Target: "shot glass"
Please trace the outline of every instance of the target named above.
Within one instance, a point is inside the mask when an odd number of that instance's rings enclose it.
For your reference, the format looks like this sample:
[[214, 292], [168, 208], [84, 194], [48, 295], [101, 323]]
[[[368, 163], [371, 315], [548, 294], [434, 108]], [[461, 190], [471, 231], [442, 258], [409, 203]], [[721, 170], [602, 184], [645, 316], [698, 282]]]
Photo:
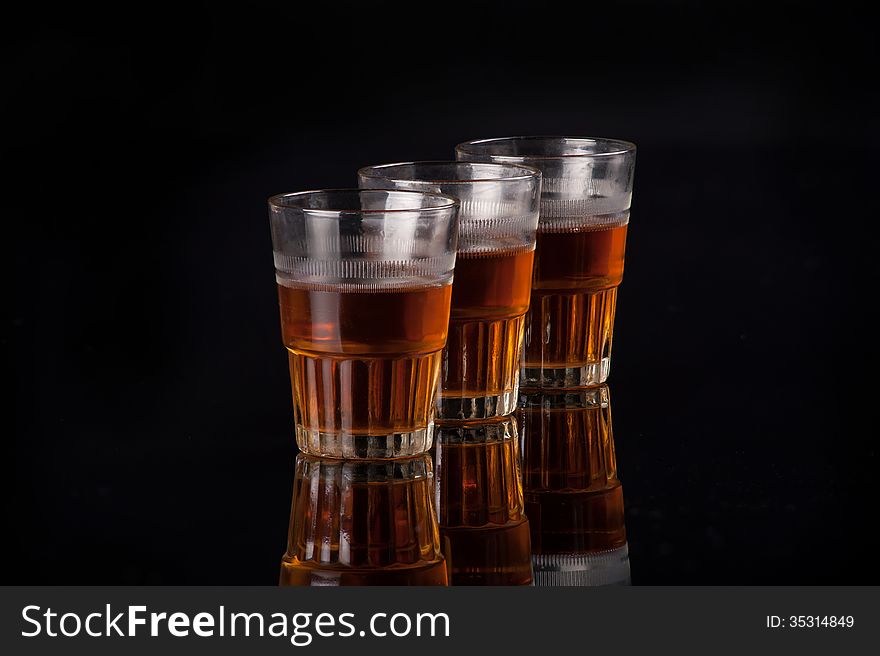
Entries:
[[359, 187], [421, 190], [453, 196], [461, 201], [460, 235], [452, 295], [448, 340], [442, 359], [437, 419], [469, 420], [504, 416], [514, 411], [516, 406], [523, 332], [529, 303], [541, 181], [540, 171], [525, 166], [458, 162], [414, 162], [365, 167], [358, 171]]
[[525, 164], [542, 170], [543, 180], [530, 311], [525, 330], [522, 385], [529, 387], [581, 387], [603, 383], [609, 376], [617, 288], [623, 277], [625, 244], [632, 194], [636, 147], [629, 142], [607, 139], [556, 137], [512, 137], [465, 142], [456, 147], [457, 160]]
[[432, 444], [434, 407], [442, 350], [446, 344], [453, 273], [457, 245], [459, 201], [446, 196], [411, 191], [333, 190], [283, 194], [269, 199], [270, 217], [283, 340], [289, 352], [296, 439], [301, 451], [320, 456], [354, 458], [400, 457], [426, 452]]
[[447, 585], [448, 578], [446, 564], [440, 550], [432, 462], [428, 454], [409, 458], [377, 461], [364, 459], [352, 460], [325, 459], [299, 454], [296, 464], [287, 549], [282, 559], [280, 584], [284, 586], [415, 585]]

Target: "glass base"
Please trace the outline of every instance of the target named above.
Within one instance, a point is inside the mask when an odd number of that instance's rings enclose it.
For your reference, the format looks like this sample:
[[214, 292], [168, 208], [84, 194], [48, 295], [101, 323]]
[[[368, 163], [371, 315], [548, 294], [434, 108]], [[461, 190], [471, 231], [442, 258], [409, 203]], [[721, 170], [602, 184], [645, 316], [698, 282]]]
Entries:
[[431, 421], [427, 427], [408, 432], [373, 435], [354, 434], [342, 431], [334, 433], [309, 430], [302, 426], [296, 424], [296, 441], [299, 450], [309, 455], [333, 458], [359, 458], [374, 459], [407, 457], [421, 454], [427, 452], [433, 444], [434, 425]]
[[572, 388], [594, 386], [605, 382], [609, 376], [610, 368], [610, 357], [605, 357], [600, 362], [586, 364], [578, 367], [560, 368], [552, 368], [542, 367], [532, 368], [527, 366], [522, 369], [520, 383], [521, 387], [534, 388]]
[[534, 554], [532, 558], [534, 577], [534, 586], [539, 587], [587, 586], [630, 585], [631, 581], [628, 547], [625, 543], [622, 547], [606, 551], [581, 554]]
[[436, 402], [436, 420], [460, 420], [487, 419], [506, 416], [515, 411], [517, 407], [518, 391], [518, 386], [499, 395], [482, 397], [462, 397], [440, 396]]

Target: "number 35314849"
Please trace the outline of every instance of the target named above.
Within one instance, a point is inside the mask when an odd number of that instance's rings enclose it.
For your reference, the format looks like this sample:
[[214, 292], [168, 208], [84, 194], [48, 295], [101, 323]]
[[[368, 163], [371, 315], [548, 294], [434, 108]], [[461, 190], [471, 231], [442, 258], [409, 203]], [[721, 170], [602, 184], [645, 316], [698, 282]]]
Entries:
[[796, 615], [788, 616], [768, 615], [766, 618], [766, 624], [767, 628], [852, 628], [854, 625], [854, 617], [850, 615], [832, 616], [824, 615]]

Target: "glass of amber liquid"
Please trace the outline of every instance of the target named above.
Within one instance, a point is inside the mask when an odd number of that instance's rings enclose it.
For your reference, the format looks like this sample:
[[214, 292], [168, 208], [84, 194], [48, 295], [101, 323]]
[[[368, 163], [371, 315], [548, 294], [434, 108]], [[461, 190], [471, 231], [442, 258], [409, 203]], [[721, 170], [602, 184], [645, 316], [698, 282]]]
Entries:
[[457, 244], [459, 203], [455, 198], [413, 191], [333, 190], [276, 195], [269, 200], [274, 258], [280, 303], [282, 335], [289, 357], [297, 445], [304, 452], [320, 456], [354, 458], [379, 458], [407, 456], [426, 452], [432, 444], [434, 407], [442, 350], [446, 343], [452, 282]]
[[360, 187], [422, 190], [455, 197], [461, 201], [460, 232], [451, 304], [448, 341], [442, 357], [437, 413], [438, 420], [482, 419], [507, 415], [516, 409], [523, 333], [529, 304], [541, 182], [541, 173], [530, 167], [484, 163], [448, 162], [413, 162], [364, 167], [358, 173]]
[[455, 147], [458, 160], [526, 164], [542, 170], [543, 179], [530, 310], [525, 329], [522, 386], [568, 388], [595, 385], [605, 381], [609, 373], [617, 290], [623, 276], [625, 244], [632, 194], [636, 147], [628, 142], [608, 139], [553, 137], [511, 137], [466, 142]]
[[409, 458], [378, 460], [359, 459], [355, 460], [324, 459], [302, 454], [297, 457], [287, 548], [281, 564], [280, 585], [287, 586], [393, 585], [447, 585], [447, 568], [440, 549], [432, 465], [429, 454]]

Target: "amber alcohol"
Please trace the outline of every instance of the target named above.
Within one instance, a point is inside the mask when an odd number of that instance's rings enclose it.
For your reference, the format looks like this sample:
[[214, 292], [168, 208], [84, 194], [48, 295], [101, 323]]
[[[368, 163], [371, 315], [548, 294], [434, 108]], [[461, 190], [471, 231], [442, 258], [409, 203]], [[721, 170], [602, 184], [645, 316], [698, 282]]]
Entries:
[[506, 415], [515, 409], [523, 332], [529, 303], [534, 250], [529, 249], [484, 253], [458, 253], [452, 294], [448, 340], [441, 371], [441, 397], [438, 401], [438, 416], [447, 419], [465, 419]]
[[297, 460], [287, 550], [282, 560], [280, 585], [318, 586], [357, 585], [447, 585], [447, 568], [440, 549], [431, 458], [426, 454], [410, 458], [383, 461], [322, 459], [301, 454]]
[[375, 289], [299, 285], [286, 280], [279, 287], [283, 341], [288, 349], [297, 439], [300, 448], [311, 453], [353, 457], [379, 457], [409, 455], [430, 449], [434, 406], [442, 351], [448, 330], [446, 309], [450, 302], [451, 285], [396, 289]]
[[529, 585], [532, 580], [529, 522], [525, 515], [520, 473], [516, 421], [511, 417], [489, 422], [448, 425], [443, 422], [438, 423], [434, 450], [440, 518], [440, 530], [442, 549], [448, 563], [451, 585]]
[[539, 225], [529, 314], [524, 337], [524, 386], [547, 387], [572, 387], [602, 383], [608, 376], [618, 284], [622, 281], [628, 216], [626, 212], [621, 214], [570, 219]]

